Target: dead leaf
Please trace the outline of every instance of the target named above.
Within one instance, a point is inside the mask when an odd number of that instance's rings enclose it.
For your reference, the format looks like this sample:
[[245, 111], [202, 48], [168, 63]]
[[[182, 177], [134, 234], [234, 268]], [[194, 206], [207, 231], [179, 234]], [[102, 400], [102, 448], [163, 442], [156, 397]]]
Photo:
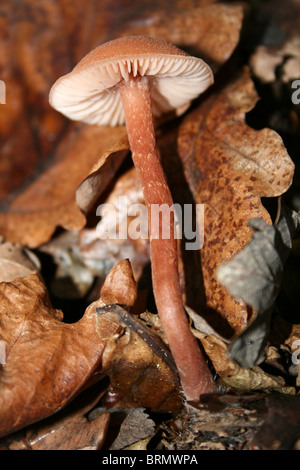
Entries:
[[232, 387], [236, 389], [251, 390], [262, 390], [269, 391], [273, 390], [278, 392], [282, 394], [293, 395], [296, 393], [295, 388], [286, 384], [284, 378], [279, 376], [277, 377], [267, 373], [257, 366], [250, 368], [239, 368], [237, 372], [233, 375], [229, 377], [222, 377], [222, 382], [228, 387]]
[[1, 448], [8, 450], [97, 450], [103, 446], [107, 433], [110, 421], [110, 414], [104, 411], [101, 416], [94, 416], [94, 419], [89, 417], [89, 413], [97, 404], [105, 392], [105, 391], [100, 383], [88, 388], [83, 392], [62, 410], [50, 417], [27, 427], [23, 430], [19, 431], [1, 439], [0, 444]]
[[253, 107], [258, 99], [247, 69], [244, 73], [230, 83], [219, 92], [215, 93], [198, 108], [185, 118], [180, 128], [178, 142], [180, 155], [186, 177], [197, 204], [204, 204], [204, 245], [201, 251], [201, 261], [205, 300], [201, 314], [208, 309], [219, 312], [236, 331], [246, 326], [250, 317], [245, 303], [234, 298], [221, 286], [216, 277], [216, 268], [223, 262], [232, 258], [249, 240], [252, 234], [247, 222], [251, 218], [262, 218], [266, 223], [270, 223], [270, 216], [261, 204], [261, 197], [268, 197], [282, 194], [288, 189], [292, 182], [294, 166], [278, 134], [269, 129], [256, 131], [245, 124], [245, 113]]
[[[89, 306], [80, 320], [72, 324], [63, 323], [63, 313], [53, 308], [48, 299], [46, 288], [38, 276], [34, 274], [25, 278], [0, 283], [0, 309], [1, 313], [0, 340], [5, 349], [1, 354], [0, 385], [0, 435], [4, 436], [51, 415], [61, 409], [77, 395], [92, 375], [97, 372], [100, 378], [109, 375], [112, 384], [127, 400], [135, 405], [146, 406], [158, 411], [176, 410], [182, 405], [178, 394], [179, 381], [173, 360], [165, 345], [141, 323], [118, 305], [107, 307], [101, 298]], [[125, 261], [113, 269], [104, 288], [114, 299], [118, 300], [118, 273], [132, 281], [132, 274], [129, 263]], [[122, 292], [122, 301], [129, 305], [132, 300], [132, 291]], [[106, 350], [105, 358], [102, 354]]]
[[[78, 199], [80, 205], [84, 209], [95, 200], [95, 193], [90, 188], [97, 187], [97, 198], [105, 190], [125, 156], [120, 150], [124, 148], [124, 128], [117, 128], [108, 130], [104, 127], [90, 126], [74, 126], [73, 130], [64, 139], [55, 154], [55, 161], [36, 178], [32, 183], [21, 190], [3, 206], [3, 210], [0, 214], [0, 229], [2, 234], [11, 241], [34, 247], [47, 242], [58, 225], [66, 229], [80, 230], [86, 223], [86, 218], [76, 203], [75, 196], [76, 189], [82, 182], [85, 188], [79, 191]], [[118, 152], [117, 157], [108, 164], [105, 163], [109, 155], [114, 152]], [[83, 180], [85, 174], [87, 178], [85, 184]], [[92, 179], [93, 183], [87, 184]], [[99, 187], [101, 182], [101, 192]]]
[[32, 275], [22, 279], [17, 279], [13, 282], [0, 284], [1, 338], [5, 345], [6, 352], [5, 361], [0, 370], [0, 384], [1, 388], [0, 399], [0, 436], [5, 435], [57, 412], [78, 393], [84, 384], [100, 365], [103, 350], [110, 335], [120, 328], [116, 323], [106, 321], [96, 314], [97, 302], [89, 306], [81, 319], [75, 324], [65, 324], [62, 320], [62, 312], [54, 309], [50, 305], [45, 287], [37, 275]]
[[67, 418], [61, 422], [60, 421], [49, 427], [42, 427], [37, 432], [30, 430], [26, 433], [26, 438], [20, 443], [10, 445], [9, 450], [100, 450], [103, 444], [109, 425], [110, 417], [109, 413], [104, 413], [94, 420], [89, 422], [85, 416], [74, 416]]
[[109, 376], [113, 391], [122, 395], [132, 406], [142, 406], [157, 412], [178, 411], [183, 404], [179, 395], [180, 385], [175, 364], [169, 351], [163, 342], [135, 316], [131, 316], [120, 306], [115, 305], [97, 309], [99, 316], [105, 318], [109, 321], [119, 324], [123, 328], [110, 338], [104, 352], [102, 360], [103, 372]]
[[272, 390], [286, 394], [295, 394], [295, 387], [291, 386], [286, 382], [285, 378], [280, 375], [276, 376], [268, 373], [258, 366], [248, 367], [241, 366], [233, 359], [229, 356], [229, 347], [228, 342], [213, 334], [207, 334], [197, 330], [193, 330], [195, 336], [201, 341], [206, 353], [212, 362], [214, 369], [220, 378], [219, 383], [220, 387], [225, 386], [227, 389], [231, 387], [240, 390]]

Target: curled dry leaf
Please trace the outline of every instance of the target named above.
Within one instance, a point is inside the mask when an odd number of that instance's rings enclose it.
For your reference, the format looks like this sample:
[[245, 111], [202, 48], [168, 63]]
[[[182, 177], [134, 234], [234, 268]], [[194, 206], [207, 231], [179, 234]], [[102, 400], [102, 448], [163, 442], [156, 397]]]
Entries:
[[[5, 346], [1, 352], [0, 385], [0, 436], [4, 436], [53, 414], [60, 410], [78, 394], [91, 376], [96, 372], [101, 379], [104, 375], [109, 375], [113, 386], [129, 401], [136, 405], [149, 407], [157, 411], [172, 411], [180, 408], [181, 400], [178, 395], [179, 383], [176, 369], [171, 356], [165, 345], [150, 331], [118, 305], [107, 307], [102, 299], [92, 303], [78, 322], [71, 324], [63, 323], [63, 313], [53, 308], [49, 302], [46, 289], [38, 275], [33, 274], [27, 277], [0, 283], [0, 344]], [[112, 270], [104, 289], [116, 301], [121, 300], [127, 305], [131, 304], [134, 298], [133, 291], [135, 287], [129, 263], [125, 260]], [[132, 288], [126, 291], [121, 291], [121, 298], [118, 297], [119, 277]], [[106, 354], [103, 358], [103, 352], [107, 348]]]
[[107, 321], [120, 324], [123, 328], [110, 338], [103, 354], [103, 370], [109, 377], [114, 392], [119, 393], [123, 396], [134, 406], [142, 406], [157, 412], [178, 411], [182, 405], [182, 401], [179, 395], [180, 389], [180, 384], [173, 358], [165, 345], [156, 335], [134, 316], [129, 315], [121, 306], [115, 305], [97, 309], [100, 318], [104, 317]]
[[249, 318], [249, 312], [246, 304], [230, 295], [224, 287], [220, 285], [216, 277], [216, 269], [222, 262], [230, 259], [250, 240], [252, 233], [247, 221], [251, 218], [262, 218], [266, 223], [270, 223], [270, 216], [261, 204], [261, 197], [279, 196], [288, 189], [292, 182], [294, 166], [278, 134], [269, 129], [256, 131], [245, 124], [245, 113], [255, 105], [258, 98], [248, 71], [244, 72], [220, 91], [213, 94], [196, 109], [185, 118], [181, 126], [178, 139], [179, 151], [185, 174], [196, 203], [204, 205], [204, 244], [201, 250], [201, 263], [204, 289], [206, 301], [203, 307], [203, 313], [208, 308], [221, 314], [236, 332], [247, 325]]
[[211, 359], [214, 369], [220, 378], [219, 385], [224, 385], [228, 388], [233, 388], [243, 390], [262, 390], [269, 391], [273, 390], [285, 394], [295, 394], [295, 388], [286, 383], [285, 378], [280, 376], [274, 376], [266, 372], [258, 366], [249, 367], [249, 368], [241, 366], [233, 359], [230, 358], [228, 353], [229, 347], [226, 341], [225, 341], [213, 333], [209, 334], [194, 330], [194, 334], [201, 342], [207, 354]]

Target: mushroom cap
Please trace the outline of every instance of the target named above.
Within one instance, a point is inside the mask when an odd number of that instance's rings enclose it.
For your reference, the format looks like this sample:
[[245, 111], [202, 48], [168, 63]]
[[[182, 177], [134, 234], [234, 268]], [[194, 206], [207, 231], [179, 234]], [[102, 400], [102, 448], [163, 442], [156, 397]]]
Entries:
[[103, 44], [93, 50], [80, 61], [70, 73], [58, 79], [50, 90], [50, 105], [72, 120], [85, 122], [91, 124], [116, 126], [125, 124], [125, 119], [118, 88], [118, 83], [131, 77], [147, 76], [151, 82], [150, 86], [153, 110], [155, 117], [175, 109], [179, 114], [181, 109], [185, 110], [193, 99], [206, 90], [213, 82], [213, 75], [209, 66], [201, 59], [189, 55], [172, 44], [159, 39], [141, 36], [131, 36], [113, 40]]

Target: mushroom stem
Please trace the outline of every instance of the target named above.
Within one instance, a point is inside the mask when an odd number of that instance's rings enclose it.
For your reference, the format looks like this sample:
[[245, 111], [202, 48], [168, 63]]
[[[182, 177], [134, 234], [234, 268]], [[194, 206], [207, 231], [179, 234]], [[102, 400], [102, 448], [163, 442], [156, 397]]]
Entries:
[[187, 400], [198, 401], [201, 394], [215, 392], [216, 388], [204, 357], [195, 338], [190, 329], [183, 304], [179, 280], [178, 265], [177, 243], [174, 233], [174, 219], [170, 217], [163, 217], [162, 224], [168, 223], [170, 236], [165, 238], [161, 234], [161, 229], [158, 238], [153, 238], [151, 219], [151, 208], [153, 204], [173, 206], [172, 196], [160, 161], [156, 147], [149, 78], [145, 77], [131, 78], [122, 82], [119, 87], [125, 118], [129, 142], [132, 154], [133, 161], [142, 185], [145, 202], [147, 208], [150, 225], [150, 238], [152, 277], [154, 295], [158, 311], [169, 346], [178, 370], [184, 392]]

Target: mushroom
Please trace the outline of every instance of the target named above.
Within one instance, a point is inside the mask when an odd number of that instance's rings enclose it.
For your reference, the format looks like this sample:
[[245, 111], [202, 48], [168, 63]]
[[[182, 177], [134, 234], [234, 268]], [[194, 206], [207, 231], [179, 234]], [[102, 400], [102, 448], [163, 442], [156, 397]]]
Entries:
[[179, 373], [184, 394], [188, 401], [198, 401], [201, 394], [214, 392], [216, 388], [206, 361], [197, 341], [191, 331], [183, 303], [179, 281], [177, 243], [174, 233], [174, 220], [168, 216], [170, 238], [151, 236], [151, 206], [155, 204], [173, 206], [173, 201], [156, 147], [154, 117], [173, 110], [179, 114], [189, 106], [190, 102], [213, 83], [213, 75], [208, 65], [199, 58], [193, 57], [169, 43], [159, 39], [140, 36], [131, 36], [110, 41], [94, 49], [80, 61], [70, 73], [58, 79], [51, 89], [50, 96], [50, 105], [70, 119], [98, 125], [126, 125], [133, 162], [141, 182], [150, 224], [150, 244], [153, 290], [157, 308], [168, 343]]

